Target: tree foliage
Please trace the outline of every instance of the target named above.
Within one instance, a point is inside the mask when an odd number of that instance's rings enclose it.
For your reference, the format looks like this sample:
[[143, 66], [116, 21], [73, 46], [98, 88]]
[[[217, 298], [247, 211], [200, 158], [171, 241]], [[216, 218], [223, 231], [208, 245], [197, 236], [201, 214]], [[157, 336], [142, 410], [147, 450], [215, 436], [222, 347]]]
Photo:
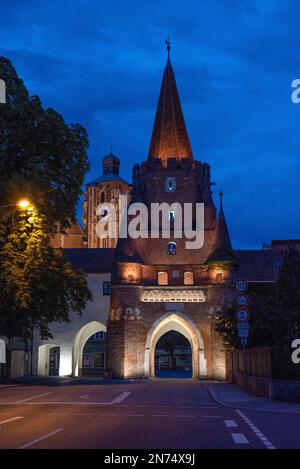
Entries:
[[[0, 334], [10, 337], [19, 336], [26, 340], [32, 336], [33, 330], [37, 329], [43, 338], [51, 337], [49, 325], [52, 321], [69, 321], [71, 312], [82, 314], [87, 301], [91, 299], [84, 273], [73, 269], [61, 250], [53, 248], [50, 243], [51, 237], [58, 228], [63, 229], [75, 220], [76, 206], [80, 196], [84, 175], [88, 167], [87, 153], [88, 139], [85, 129], [79, 125], [67, 125], [62, 116], [52, 109], [44, 109], [38, 96], [30, 97], [22, 81], [8, 59], [0, 57], [0, 78], [5, 79], [7, 91], [7, 103], [0, 106], [0, 207]], [[22, 212], [16, 208], [16, 202], [25, 196], [32, 202], [32, 207]]]
[[84, 128], [77, 124], [66, 125], [62, 116], [52, 109], [44, 109], [38, 96], [30, 97], [22, 81], [8, 59], [0, 57], [0, 77], [6, 82], [7, 98], [7, 104], [0, 105], [0, 173], [2, 177], [0, 183], [0, 195], [1, 205], [10, 205], [25, 196], [32, 200], [39, 212], [43, 214], [48, 230], [53, 231], [59, 222], [61, 228], [68, 227], [71, 221], [75, 221], [77, 204], [80, 196], [85, 173], [88, 168], [87, 150], [88, 146], [88, 137]]

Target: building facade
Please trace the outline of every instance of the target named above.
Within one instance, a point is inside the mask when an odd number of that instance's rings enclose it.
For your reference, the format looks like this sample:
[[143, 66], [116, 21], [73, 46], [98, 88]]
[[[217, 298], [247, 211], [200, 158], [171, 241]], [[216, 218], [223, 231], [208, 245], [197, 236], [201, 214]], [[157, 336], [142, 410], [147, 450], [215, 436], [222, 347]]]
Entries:
[[[119, 174], [120, 168], [120, 159], [111, 153], [102, 159], [102, 175], [86, 185], [85, 198], [83, 205], [83, 224], [85, 237], [83, 247], [92, 248], [115, 248], [117, 241], [117, 237], [109, 236], [109, 232], [106, 237], [100, 238], [97, 234], [96, 226], [99, 219], [99, 212], [97, 215], [97, 207], [101, 204], [111, 204], [117, 208], [118, 200], [120, 195], [127, 196], [130, 201], [131, 187]], [[116, 230], [118, 233], [119, 225], [119, 213], [116, 209]]]
[[[134, 239], [119, 239], [113, 261], [110, 312], [107, 324], [107, 339], [108, 369], [112, 376], [124, 378], [155, 377], [155, 351], [156, 343], [162, 335], [171, 330], [181, 333], [190, 341], [192, 350], [193, 378], [225, 378], [225, 357], [221, 340], [215, 331], [215, 314], [232, 295], [232, 288], [238, 265], [233, 252], [221, 201], [218, 215], [212, 197], [209, 165], [196, 160], [193, 155], [183, 115], [169, 53], [163, 77], [148, 158], [142, 165], [136, 164], [133, 169], [132, 205], [135, 201], [146, 205], [150, 214], [152, 204], [166, 203], [173, 207], [168, 214], [171, 231], [169, 239], [164, 239], [162, 231], [162, 220], [158, 221], [159, 238], [151, 237], [151, 226], [147, 237]], [[183, 234], [182, 238], [174, 238], [178, 204], [182, 207], [189, 202], [195, 209], [196, 203], [204, 203], [204, 243], [201, 248], [193, 249], [187, 247], [188, 238]], [[192, 224], [197, 224], [194, 210]]]
[[[89, 302], [82, 317], [73, 313], [70, 323], [53, 323], [50, 328], [54, 339], [43, 341], [36, 335], [33, 342], [33, 356], [19, 340], [0, 338], [0, 375], [13, 377], [29, 374], [71, 376], [103, 374], [120, 378], [154, 377], [160, 339], [171, 330], [183, 335], [189, 341], [191, 352], [191, 375], [197, 379], [224, 379], [226, 375], [225, 355], [222, 340], [215, 331], [215, 316], [224, 304], [232, 299], [234, 282], [238, 278], [246, 280], [251, 285], [275, 283], [281, 264], [281, 260], [288, 241], [276, 241], [260, 250], [233, 250], [223, 208], [223, 197], [221, 193], [218, 211], [215, 206], [211, 190], [210, 165], [197, 160], [193, 154], [186, 127], [170, 58], [168, 52], [147, 161], [134, 165], [131, 186], [119, 176], [120, 160], [110, 152], [103, 160], [102, 176], [87, 184], [83, 209], [84, 234], [79, 225], [74, 225], [64, 236], [58, 235], [55, 240], [56, 246], [63, 249], [74, 268], [81, 268], [87, 273], [88, 284], [93, 294], [93, 301]], [[170, 236], [162, 238], [161, 218], [156, 223], [159, 236], [153, 239], [149, 230], [147, 238], [113, 238], [99, 239], [96, 232], [98, 204], [108, 203], [117, 204], [119, 195], [127, 195], [131, 206], [135, 203], [143, 203], [151, 213], [152, 204], [167, 203], [169, 207], [166, 213], [170, 226]], [[199, 249], [189, 249], [187, 236], [178, 239], [175, 235], [178, 217], [178, 204], [204, 204], [204, 243]], [[192, 226], [196, 226], [196, 215], [193, 211]], [[300, 249], [300, 241], [293, 240], [294, 244]]]

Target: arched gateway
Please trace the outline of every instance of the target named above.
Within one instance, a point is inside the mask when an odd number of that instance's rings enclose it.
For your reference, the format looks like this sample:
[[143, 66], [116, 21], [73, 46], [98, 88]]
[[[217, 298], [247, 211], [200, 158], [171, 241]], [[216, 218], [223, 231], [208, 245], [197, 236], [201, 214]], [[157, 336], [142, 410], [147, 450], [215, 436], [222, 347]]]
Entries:
[[145, 355], [145, 361], [144, 365], [146, 377], [155, 378], [155, 348], [158, 341], [166, 332], [173, 331], [178, 332], [187, 338], [191, 346], [192, 352], [192, 376], [194, 379], [205, 378], [207, 373], [206, 370], [206, 361], [204, 353], [204, 344], [199, 330], [191, 319], [187, 315], [182, 312], [178, 312], [174, 313], [167, 313], [154, 322], [152, 326], [149, 330], [147, 336]]
[[[191, 344], [193, 377], [200, 378], [224, 379], [226, 375], [226, 362], [222, 338], [216, 333], [214, 312], [216, 308], [222, 308], [232, 296], [232, 289], [238, 265], [232, 248], [221, 199], [219, 215], [212, 198], [210, 168], [207, 163], [194, 159], [183, 115], [169, 52], [164, 73], [147, 161], [134, 165], [132, 175], [132, 198], [123, 222], [127, 221], [127, 227], [140, 226], [140, 236], [119, 237], [112, 266], [112, 276], [110, 314], [107, 324], [108, 371], [113, 377], [128, 378], [154, 377], [155, 371], [155, 345], [162, 335], [172, 330], [183, 334]], [[141, 223], [133, 214], [140, 210], [141, 202], [148, 210], [150, 223]], [[194, 227], [194, 239], [186, 230], [187, 226]], [[196, 212], [202, 203], [202, 214]], [[205, 356], [201, 331], [205, 342]]]

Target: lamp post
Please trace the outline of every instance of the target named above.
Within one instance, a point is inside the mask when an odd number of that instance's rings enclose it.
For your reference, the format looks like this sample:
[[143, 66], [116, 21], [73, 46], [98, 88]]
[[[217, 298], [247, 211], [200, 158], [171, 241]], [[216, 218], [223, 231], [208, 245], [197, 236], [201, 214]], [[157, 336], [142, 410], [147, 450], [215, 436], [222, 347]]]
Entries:
[[0, 209], [8, 208], [13, 207], [18, 208], [22, 210], [25, 210], [30, 208], [31, 204], [29, 200], [24, 198], [25, 199], [20, 199], [17, 203], [0, 206]]

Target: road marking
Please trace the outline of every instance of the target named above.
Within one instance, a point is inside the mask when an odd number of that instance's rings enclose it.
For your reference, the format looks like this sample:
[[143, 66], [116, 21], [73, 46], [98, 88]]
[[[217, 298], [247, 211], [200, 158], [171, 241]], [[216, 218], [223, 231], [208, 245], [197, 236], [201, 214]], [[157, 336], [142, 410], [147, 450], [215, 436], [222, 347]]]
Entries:
[[231, 433], [231, 435], [233, 439], [236, 444], [249, 444], [249, 442], [248, 440], [243, 433]]
[[18, 449], [25, 449], [30, 447], [52, 436], [64, 430], [62, 429], [64, 428], [60, 428], [56, 430], [40, 437], [40, 438], [33, 440], [32, 441], [25, 444], [19, 447]]
[[45, 392], [47, 393], [43, 393], [36, 395], [20, 400], [19, 400], [15, 402], [12, 403], [14, 404], [21, 404], [38, 398], [43, 397], [52, 393], [53, 392]]
[[170, 408], [174, 406], [170, 405], [156, 405], [153, 407], [158, 408]]
[[183, 418], [194, 418], [197, 416], [193, 415], [176, 415], [176, 417]]
[[122, 393], [110, 402], [110, 404], [118, 404], [127, 398], [131, 393], [132, 392], [124, 392]]
[[233, 420], [224, 420], [225, 426], [229, 428], [234, 427], [238, 427], [237, 423]]
[[89, 394], [84, 394], [79, 397], [82, 399], [88, 399], [89, 398]]
[[144, 417], [144, 414], [125, 414], [125, 417]]
[[212, 415], [203, 415], [202, 418], [224, 418], [222, 416], [214, 415], [210, 416]]
[[166, 414], [154, 414], [150, 416], [153, 417], [162, 417], [160, 418], [170, 417], [170, 415]]
[[195, 406], [192, 406], [184, 405], [182, 406], [178, 406], [178, 408], [183, 408], [181, 409], [188, 408], [195, 408]]
[[144, 408], [149, 407], [149, 405], [137, 405], [134, 407]]
[[239, 410], [235, 410], [236, 412], [244, 421], [251, 429], [255, 434], [262, 442], [266, 447], [268, 449], [276, 449], [276, 448], [255, 425], [244, 413]]
[[0, 424], [1, 425], [11, 422], [19, 420], [25, 418], [22, 416], [18, 416], [5, 420], [1, 421]]

